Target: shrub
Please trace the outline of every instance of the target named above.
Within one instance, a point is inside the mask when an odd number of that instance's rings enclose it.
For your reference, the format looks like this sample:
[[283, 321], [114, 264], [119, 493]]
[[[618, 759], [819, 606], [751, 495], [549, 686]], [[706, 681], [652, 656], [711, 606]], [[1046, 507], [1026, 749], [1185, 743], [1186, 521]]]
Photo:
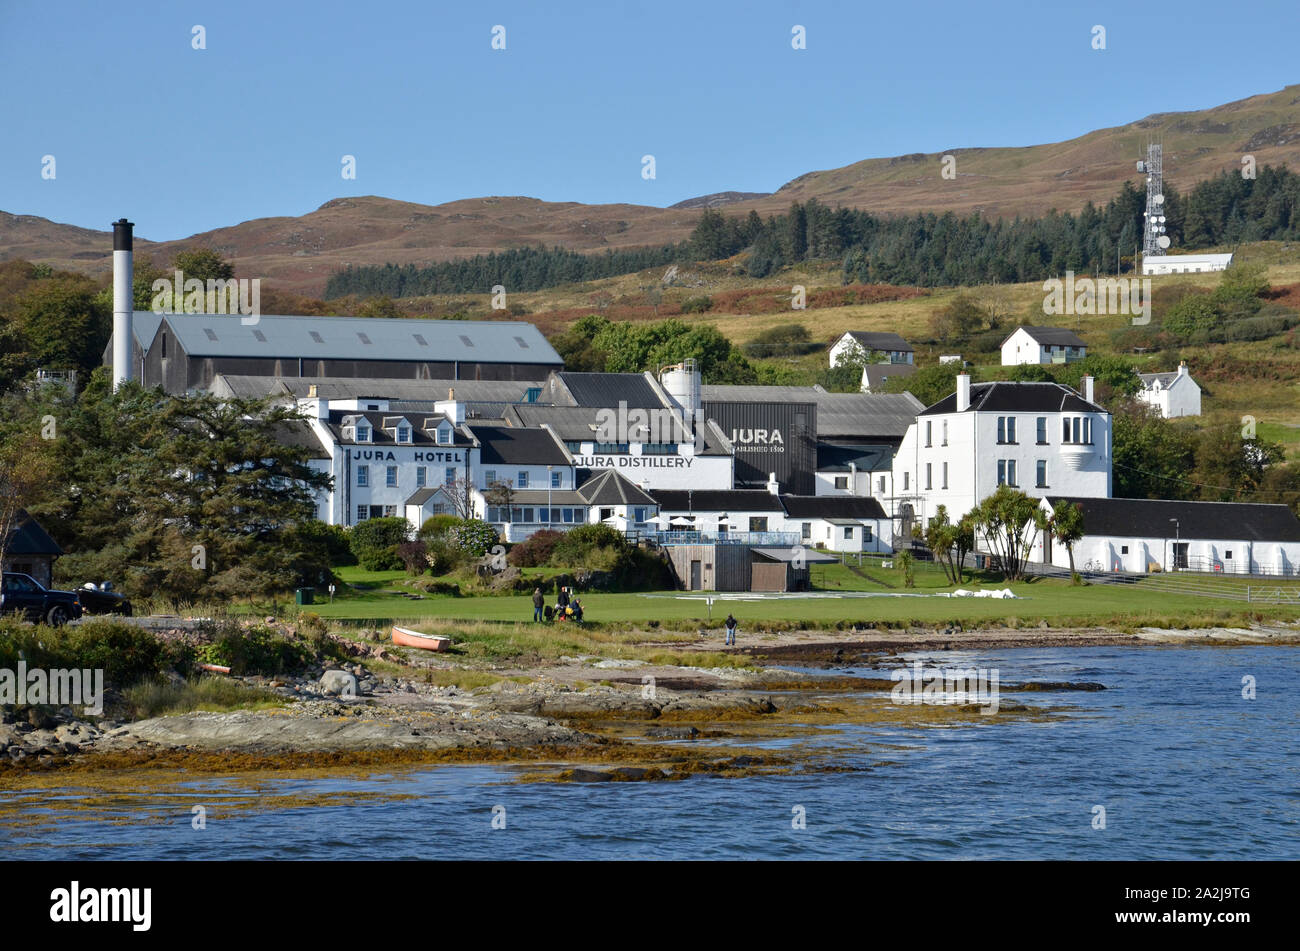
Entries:
[[408, 540], [410, 535], [410, 526], [405, 518], [386, 517], [361, 521], [351, 529], [350, 540], [351, 548], [362, 568], [371, 571], [395, 570], [403, 567], [402, 559], [397, 555], [397, 546]]
[[432, 538], [447, 536], [454, 528], [462, 524], [464, 520], [455, 515], [449, 514], [438, 514], [426, 519], [419, 529], [418, 537], [427, 542]]
[[296, 525], [295, 532], [304, 545], [314, 545], [322, 549], [329, 565], [333, 567], [357, 564], [357, 559], [351, 548], [349, 534], [343, 526], [332, 525], [317, 519], [311, 519]]
[[435, 575], [447, 574], [459, 566], [465, 559], [464, 553], [445, 537], [440, 536], [431, 538], [424, 542], [426, 548], [425, 559], [430, 572]]
[[1239, 320], [1226, 326], [1225, 330], [1226, 340], [1235, 342], [1263, 340], [1283, 333], [1297, 323], [1297, 317], [1284, 315], [1262, 315]]
[[478, 558], [488, 553], [499, 541], [498, 533], [491, 524], [477, 519], [464, 521], [451, 529], [450, 535], [453, 543], [466, 557]]
[[396, 553], [403, 563], [408, 573], [417, 576], [424, 573], [430, 567], [427, 557], [427, 545], [422, 541], [417, 540], [400, 543], [396, 548]]
[[[586, 567], [595, 570], [604, 570], [612, 566], [612, 559], [598, 554], [603, 551], [611, 553], [615, 557], [630, 546], [625, 536], [611, 527], [601, 524], [580, 525], [568, 531], [555, 545], [552, 556], [552, 564], [559, 566]], [[602, 560], [609, 564], [601, 564]]]
[[507, 563], [517, 567], [537, 567], [547, 564], [550, 560], [557, 543], [563, 538], [563, 532], [548, 529], [537, 531], [524, 541], [513, 546], [507, 554]]
[[304, 642], [288, 638], [265, 626], [243, 628], [237, 625], [226, 625], [219, 628], [214, 640], [200, 649], [200, 656], [207, 662], [230, 667], [235, 676], [257, 675], [272, 675], [300, 671], [315, 659], [314, 654]]
[[712, 308], [713, 302], [711, 298], [707, 296], [696, 296], [685, 299], [682, 303], [680, 308], [682, 313], [702, 313], [706, 312]]
[[748, 356], [756, 358], [769, 357], [796, 356], [807, 353], [818, 345], [812, 344], [809, 332], [802, 324], [786, 324], [773, 327], [756, 335], [751, 341], [743, 346], [742, 350]]
[[1180, 299], [1167, 310], [1162, 322], [1164, 329], [1182, 338], [1190, 338], [1197, 330], [1209, 331], [1220, 319], [1219, 309], [1209, 295], [1199, 294], [1189, 294]]

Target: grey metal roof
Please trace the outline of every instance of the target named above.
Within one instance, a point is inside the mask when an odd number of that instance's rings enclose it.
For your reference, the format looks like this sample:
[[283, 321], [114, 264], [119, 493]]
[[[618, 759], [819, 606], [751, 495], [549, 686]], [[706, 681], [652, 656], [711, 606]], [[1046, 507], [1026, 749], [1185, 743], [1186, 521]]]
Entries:
[[828, 392], [820, 386], [781, 386], [704, 384], [702, 388], [702, 398], [704, 402], [759, 402], [772, 403], [815, 402], [818, 397]]
[[902, 438], [918, 413], [924, 409], [924, 405], [909, 392], [898, 394], [880, 394], [870, 393], [850, 394], [824, 393], [817, 398], [817, 434], [819, 438], [853, 437], [862, 438]]
[[[163, 315], [148, 311], [133, 311], [132, 324], [132, 335], [136, 347], [142, 351], [147, 351], [152, 342]], [[103, 352], [104, 365], [110, 364], [112, 356], [113, 334], [110, 329], [109, 340]]]
[[848, 335], [867, 350], [912, 352], [913, 348], [906, 340], [896, 333], [888, 332], [848, 331]]
[[[563, 440], [589, 442], [596, 441], [600, 413], [609, 407], [569, 406], [553, 406], [537, 404], [514, 404], [504, 411], [505, 419], [515, 425], [526, 427], [547, 426]], [[668, 433], [651, 431], [646, 433], [630, 432], [628, 442], [664, 442], [691, 443], [695, 437], [680, 426], [680, 417], [665, 414], [661, 420], [651, 424], [663, 426]], [[698, 430], [704, 445], [697, 455], [730, 455], [729, 451], [722, 443], [715, 428], [711, 426], [701, 426]], [[640, 421], [628, 419], [629, 428]], [[671, 439], [659, 439], [666, 434]], [[642, 407], [629, 407], [630, 411]]]
[[[1079, 347], [1086, 347], [1086, 343], [1070, 329], [1055, 327], [1024, 325], [1015, 329], [1023, 330], [1033, 339], [1040, 344], [1049, 345]], [[1003, 340], [1003, 344], [1014, 335], [1015, 330]]]
[[839, 557], [802, 546], [798, 548], [783, 548], [755, 547], [750, 549], [754, 554], [766, 560], [778, 562], [790, 563], [798, 559], [805, 564], [839, 562]]
[[533, 324], [514, 321], [479, 321], [262, 315], [255, 324], [246, 324], [236, 315], [170, 314], [163, 317], [179, 344], [191, 356], [269, 357], [410, 361], [454, 361], [562, 365], [562, 359]]
[[367, 398], [426, 403], [430, 412], [434, 402], [447, 400], [453, 390], [455, 399], [465, 402], [480, 401], [520, 402], [524, 400], [528, 388], [538, 386], [537, 382], [517, 381], [433, 380], [357, 377], [296, 377], [224, 374], [216, 374], [210, 391], [219, 396], [260, 397], [270, 395], [290, 395], [296, 398], [307, 398], [311, 387], [315, 385], [317, 396], [328, 399], [363, 399]]
[[323, 444], [309, 421], [305, 420], [286, 420], [276, 425], [274, 430], [276, 441], [281, 444], [306, 448], [311, 452], [310, 458], [319, 459], [330, 459], [330, 452]]

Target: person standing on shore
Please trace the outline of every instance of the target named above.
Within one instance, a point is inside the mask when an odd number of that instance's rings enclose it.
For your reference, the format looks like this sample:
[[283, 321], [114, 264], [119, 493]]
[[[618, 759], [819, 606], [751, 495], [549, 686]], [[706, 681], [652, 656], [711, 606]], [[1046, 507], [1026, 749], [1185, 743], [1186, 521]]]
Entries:
[[729, 613], [725, 621], [726, 637], [726, 646], [734, 646], [737, 627], [737, 622], [733, 615]]
[[539, 622], [543, 620], [543, 609], [545, 601], [545, 597], [540, 587], [536, 587], [532, 597], [534, 608], [534, 621]]

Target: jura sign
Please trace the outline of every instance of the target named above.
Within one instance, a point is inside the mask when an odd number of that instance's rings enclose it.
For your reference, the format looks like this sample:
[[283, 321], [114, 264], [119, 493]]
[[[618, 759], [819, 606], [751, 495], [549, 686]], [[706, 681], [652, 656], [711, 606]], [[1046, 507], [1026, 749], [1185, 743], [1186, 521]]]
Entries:
[[771, 452], [783, 452], [785, 448], [785, 440], [780, 429], [771, 429], [751, 428], [747, 429], [733, 428], [728, 436], [738, 452], [752, 451]]

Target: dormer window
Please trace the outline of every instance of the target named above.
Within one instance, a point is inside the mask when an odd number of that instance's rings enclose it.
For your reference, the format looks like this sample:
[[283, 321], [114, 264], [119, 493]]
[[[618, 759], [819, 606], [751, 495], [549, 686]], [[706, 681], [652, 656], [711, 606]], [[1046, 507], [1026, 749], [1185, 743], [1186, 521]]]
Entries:
[[450, 445], [452, 442], [452, 430], [448, 425], [437, 429], [437, 442], [441, 445]]
[[369, 425], [362, 423], [358, 423], [355, 430], [356, 434], [356, 442], [361, 443], [370, 443], [372, 440], [372, 431]]
[[410, 427], [405, 425], [397, 426], [396, 435], [396, 443], [408, 444], [412, 442], [412, 432]]

